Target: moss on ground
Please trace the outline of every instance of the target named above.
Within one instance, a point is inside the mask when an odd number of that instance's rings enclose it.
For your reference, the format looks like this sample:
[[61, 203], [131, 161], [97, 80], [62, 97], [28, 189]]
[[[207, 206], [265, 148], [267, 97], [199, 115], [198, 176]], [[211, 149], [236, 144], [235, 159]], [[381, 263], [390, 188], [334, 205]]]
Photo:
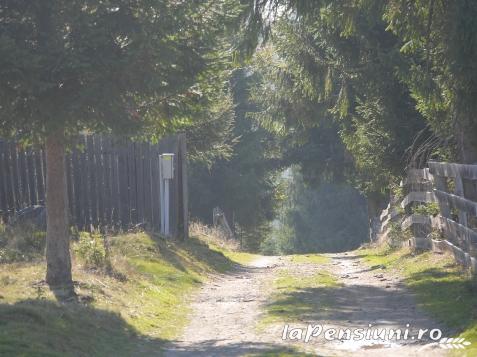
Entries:
[[[340, 285], [336, 276], [324, 269], [308, 274], [298, 274], [285, 268], [278, 272], [276, 279], [272, 283], [272, 293], [265, 307], [264, 313], [258, 327], [259, 329], [263, 329], [267, 325], [272, 323], [283, 322], [291, 323], [313, 319], [312, 316], [325, 310], [331, 306], [332, 301], [329, 295], [331, 288], [339, 287]], [[287, 258], [296, 263], [310, 263], [321, 264], [327, 262], [328, 258], [317, 255], [294, 255]]]

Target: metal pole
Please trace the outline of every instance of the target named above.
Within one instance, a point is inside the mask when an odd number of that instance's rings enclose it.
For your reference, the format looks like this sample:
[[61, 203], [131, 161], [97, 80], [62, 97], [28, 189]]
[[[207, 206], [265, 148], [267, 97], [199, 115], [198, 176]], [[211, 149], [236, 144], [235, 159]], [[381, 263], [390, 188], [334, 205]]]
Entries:
[[164, 214], [165, 223], [165, 230], [164, 234], [167, 236], [169, 236], [170, 232], [169, 231], [169, 181], [171, 180], [166, 179], [165, 181], [164, 179], [165, 189], [165, 195], [164, 193], [165, 201], [165, 211], [164, 209], [165, 215]]
[[159, 162], [159, 176], [160, 196], [160, 224], [160, 230], [161, 234], [165, 235], [164, 224], [165, 226], [164, 212], [165, 208], [164, 207], [164, 182], [162, 172], [162, 168], [161, 159]]

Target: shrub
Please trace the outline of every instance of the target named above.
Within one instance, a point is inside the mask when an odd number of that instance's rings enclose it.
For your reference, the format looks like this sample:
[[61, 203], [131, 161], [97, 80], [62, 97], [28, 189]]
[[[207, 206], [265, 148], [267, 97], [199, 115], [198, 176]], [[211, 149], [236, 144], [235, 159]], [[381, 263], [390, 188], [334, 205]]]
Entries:
[[408, 229], [403, 230], [400, 223], [398, 222], [391, 222], [390, 227], [388, 235], [388, 242], [390, 246], [394, 248], [398, 248], [402, 246], [402, 242], [403, 242], [411, 238], [412, 234], [410, 230]]
[[84, 265], [90, 268], [99, 268], [97, 269], [107, 268], [109, 264], [107, 257], [107, 253], [105, 248], [104, 237], [100, 233], [96, 232], [91, 233], [87, 232], [79, 232], [79, 239], [75, 246], [74, 250], [78, 257], [83, 261]]
[[425, 204], [421, 204], [415, 207], [414, 206], [411, 213], [416, 214], [434, 216], [438, 215], [440, 211], [439, 206], [437, 203], [429, 203]]

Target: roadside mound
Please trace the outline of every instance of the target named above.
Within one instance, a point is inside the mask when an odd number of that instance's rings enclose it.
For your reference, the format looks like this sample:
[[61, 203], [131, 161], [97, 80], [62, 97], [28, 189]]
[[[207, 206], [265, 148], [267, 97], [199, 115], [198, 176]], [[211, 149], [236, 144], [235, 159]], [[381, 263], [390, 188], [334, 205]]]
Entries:
[[[177, 336], [187, 322], [188, 307], [187, 300], [191, 293], [211, 274], [226, 272], [235, 263], [218, 250], [210, 248], [203, 240], [192, 238], [185, 242], [172, 242], [144, 232], [109, 237], [106, 252], [99, 246], [95, 246], [95, 239], [91, 234], [73, 245], [73, 274], [78, 302], [58, 303], [43, 281], [45, 273], [44, 259], [0, 264], [0, 355], [62, 356], [67, 355], [83, 356], [98, 355], [130, 356], [138, 353], [148, 355], [157, 354], [164, 342]], [[107, 267], [102, 263], [106, 255]]]

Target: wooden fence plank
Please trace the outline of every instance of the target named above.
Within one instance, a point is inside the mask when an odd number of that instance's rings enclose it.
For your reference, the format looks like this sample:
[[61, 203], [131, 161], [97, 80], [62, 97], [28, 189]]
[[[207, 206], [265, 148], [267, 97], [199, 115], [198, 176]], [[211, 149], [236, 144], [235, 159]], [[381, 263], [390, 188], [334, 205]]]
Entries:
[[84, 148], [81, 152], [80, 156], [81, 168], [81, 177], [82, 175], [81, 183], [82, 185], [81, 190], [81, 194], [83, 198], [83, 204], [82, 202], [83, 212], [83, 222], [84, 229], [89, 230], [91, 227], [91, 210], [90, 195], [89, 182], [90, 178], [88, 158], [87, 149], [88, 148], [86, 136], [84, 136], [80, 139]]
[[10, 184], [12, 188], [12, 194], [14, 203], [13, 208], [14, 212], [22, 207], [21, 202], [21, 188], [19, 175], [18, 170], [18, 159], [16, 145], [13, 143], [9, 143], [9, 154], [10, 158], [9, 163], [10, 179], [11, 179]]
[[104, 220], [105, 224], [111, 226], [112, 224], [112, 191], [111, 184], [112, 186], [111, 173], [111, 153], [110, 138], [107, 136], [103, 136], [102, 139], [103, 170], [104, 194]]
[[94, 183], [96, 192], [97, 202], [97, 226], [101, 227], [104, 221], [104, 198], [103, 175], [103, 169], [104, 171], [103, 162], [101, 144], [101, 135], [94, 135], [93, 141], [94, 153], [94, 165], [95, 177]]
[[404, 219], [401, 225], [402, 229], [406, 229], [410, 227], [412, 226], [410, 225], [416, 224], [431, 225], [431, 220], [429, 216], [422, 215], [416, 214], [412, 214]]
[[38, 198], [36, 186], [36, 181], [35, 176], [36, 176], [33, 157], [33, 153], [32, 149], [29, 149], [26, 153], [26, 157], [27, 175], [29, 190], [29, 197], [30, 205], [36, 205], [38, 202]]
[[112, 203], [112, 220], [117, 227], [120, 217], [119, 219], [120, 205], [119, 184], [118, 165], [118, 161], [117, 144], [112, 142], [111, 149], [112, 147], [111, 156], [111, 185], [112, 197], [111, 195]]
[[430, 172], [434, 175], [447, 177], [454, 178], [458, 175], [465, 179], [473, 180], [477, 180], [477, 165], [471, 165], [450, 163], [436, 162], [430, 161], [428, 164]]
[[143, 143], [139, 142], [135, 142], [135, 158], [136, 166], [135, 164], [136, 170], [136, 186], [137, 212], [138, 222], [141, 223], [145, 221], [145, 206], [144, 191], [145, 193], [143, 168], [144, 164], [143, 153]]
[[160, 183], [159, 170], [159, 154], [158, 145], [152, 145], [151, 148], [151, 187], [152, 195], [151, 199], [152, 209], [152, 219], [151, 226], [156, 230], [160, 230], [160, 198], [159, 187]]
[[[455, 193], [457, 196], [464, 197], [464, 187], [462, 178], [459, 173], [455, 178]], [[463, 210], [459, 209], [458, 214], [459, 223], [465, 226], [469, 225], [468, 224], [467, 219], [467, 214], [465, 210]]]
[[34, 151], [35, 173], [36, 171], [36, 184], [38, 199], [38, 204], [45, 205], [45, 194], [44, 175], [42, 163], [42, 159], [41, 150], [40, 148], [36, 150], [34, 150]]
[[145, 220], [149, 223], [152, 222], [152, 198], [151, 183], [152, 185], [151, 178], [151, 157], [150, 144], [144, 142], [143, 147], [144, 151], [143, 152], [144, 160], [143, 164], [144, 186]]
[[406, 195], [406, 196], [401, 203], [401, 208], [405, 208], [411, 203], [416, 202], [427, 203], [432, 202], [436, 202], [436, 200], [435, 196], [433, 192], [421, 192], [413, 191]]
[[95, 136], [91, 135], [86, 136], [87, 150], [86, 150], [88, 161], [88, 168], [89, 174], [88, 181], [90, 207], [91, 213], [91, 224], [96, 227], [98, 224], [98, 200], [96, 186], [95, 158], [94, 141], [94, 137]]
[[129, 200], [127, 176], [127, 154], [124, 145], [120, 145], [118, 152], [118, 169], [119, 185], [120, 207], [120, 213], [121, 225], [124, 229], [128, 228], [129, 224]]
[[188, 240], [189, 236], [189, 218], [188, 195], [188, 182], [187, 159], [187, 145], [186, 134], [180, 134], [180, 164], [181, 169], [180, 178], [182, 182], [182, 195], [180, 201], [182, 205], [182, 211], [183, 238]]
[[138, 224], [137, 195], [136, 170], [135, 144], [134, 142], [128, 142], [127, 146], [128, 164], [128, 177], [129, 193], [130, 215], [131, 224]]
[[[124, 229], [138, 222], [147, 222], [147, 228], [160, 229], [159, 153], [175, 153], [174, 177], [170, 189], [170, 228], [172, 235], [186, 235], [187, 214], [187, 186], [185, 160], [185, 137], [167, 137], [154, 146], [148, 143], [114, 142], [112, 136], [94, 136], [82, 136], [77, 139], [81, 149], [74, 147], [66, 159], [66, 169], [68, 196], [71, 220], [79, 229], [88, 230], [93, 226], [104, 226], [121, 224]], [[44, 151], [38, 148], [27, 150], [20, 149], [13, 143], [0, 141], [0, 211], [5, 218], [17, 210], [32, 204], [44, 203], [45, 196], [45, 164]]]
[[21, 183], [21, 199], [20, 203], [21, 207], [26, 207], [30, 206], [29, 198], [30, 198], [29, 192], [28, 179], [28, 174], [26, 164], [26, 156], [24, 148], [19, 148], [17, 152], [18, 152], [19, 171], [19, 175]]
[[14, 215], [16, 211], [19, 206], [19, 197], [18, 182], [16, 168], [16, 156], [12, 156], [12, 145], [7, 143], [7, 150], [4, 157], [6, 160], [5, 164], [6, 176], [6, 196], [9, 208], [10, 214]]
[[82, 181], [80, 155], [78, 148], [74, 145], [71, 155], [72, 163], [73, 163], [72, 170], [73, 193], [74, 197], [74, 208], [73, 213], [75, 225], [80, 229], [83, 229], [83, 221], [82, 213], [84, 209], [82, 205], [84, 203], [84, 199], [85, 198], [81, 197], [82, 191]]
[[67, 180], [67, 189], [68, 201], [70, 224], [76, 225], [75, 205], [74, 188], [73, 173], [72, 164], [71, 153], [68, 153], [65, 157], [66, 178]]
[[6, 176], [7, 172], [5, 166], [6, 161], [4, 158], [6, 147], [5, 143], [2, 141], [0, 141], [0, 205], [1, 217], [2, 221], [7, 221], [8, 217], [9, 211], [8, 203], [6, 195], [6, 183], [7, 181]]
[[474, 215], [472, 216], [477, 216], [477, 203], [459, 196], [435, 189], [434, 192], [437, 199], [441, 201], [445, 201], [450, 206], [460, 210], [466, 211], [468, 213]]

